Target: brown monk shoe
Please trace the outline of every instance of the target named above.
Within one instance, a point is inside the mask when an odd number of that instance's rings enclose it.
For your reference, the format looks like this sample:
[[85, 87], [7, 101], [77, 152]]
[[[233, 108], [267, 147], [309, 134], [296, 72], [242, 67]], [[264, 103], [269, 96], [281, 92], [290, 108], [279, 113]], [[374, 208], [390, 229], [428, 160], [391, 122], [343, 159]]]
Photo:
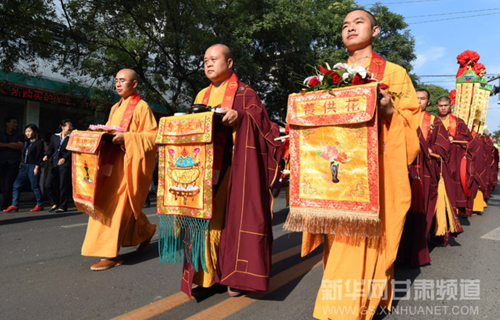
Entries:
[[90, 269], [93, 271], [101, 271], [109, 269], [113, 267], [119, 266], [123, 264], [123, 261], [120, 256], [117, 256], [117, 257], [109, 259], [105, 259], [97, 261], [97, 262], [91, 265]]

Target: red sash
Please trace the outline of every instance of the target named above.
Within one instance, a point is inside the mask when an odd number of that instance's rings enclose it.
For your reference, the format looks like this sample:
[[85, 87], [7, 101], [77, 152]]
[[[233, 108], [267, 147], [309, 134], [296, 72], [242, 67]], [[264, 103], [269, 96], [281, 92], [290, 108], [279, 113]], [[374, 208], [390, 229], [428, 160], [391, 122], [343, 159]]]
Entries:
[[[226, 134], [226, 130], [217, 130], [214, 134], [214, 152], [216, 156], [214, 158], [213, 168], [214, 172], [214, 184], [218, 184], [218, 175], [222, 168], [223, 157], [227, 135]], [[222, 103], [220, 107], [227, 109], [232, 109], [236, 92], [238, 88], [238, 79], [234, 71], [229, 79], [225, 90], [223, 99]], [[212, 82], [209, 87], [205, 93], [202, 102], [203, 104], [208, 105], [211, 91], [213, 86]]]
[[427, 140], [427, 138], [432, 117], [427, 111], [425, 111], [423, 117], [421, 126], [421, 130], [425, 140]]
[[456, 117], [451, 114], [449, 114], [449, 126], [448, 130], [450, 135], [454, 137], [456, 136], [457, 122], [457, 121]]
[[470, 191], [467, 187], [466, 175], [467, 161], [466, 154], [467, 156], [467, 152], [466, 150], [461, 160], [460, 169], [460, 179], [462, 187], [464, 191], [466, 197], [469, 197], [470, 195]]
[[[222, 108], [231, 109], [232, 109], [233, 104], [235, 95], [238, 87], [238, 79], [234, 72], [233, 72], [230, 78], [229, 78], [227, 86], [225, 91], [223, 100], [221, 106]], [[208, 105], [211, 91], [213, 84], [212, 82], [209, 87], [205, 93], [204, 96], [203, 101], [202, 99], [203, 104]]]
[[[122, 119], [120, 123], [120, 127], [126, 131], [128, 131], [129, 126], [136, 106], [141, 99], [138, 93], [135, 91], [132, 95], [130, 100], [124, 113]], [[109, 119], [112, 119], [112, 117], [116, 109], [120, 106], [124, 99], [122, 97], [118, 103], [118, 106], [114, 108], [111, 112]]]
[[[369, 66], [368, 66], [367, 70], [372, 73], [373, 73], [373, 77], [377, 79], [380, 83], [383, 79], [386, 63], [387, 62], [374, 51], [372, 51], [372, 55]], [[346, 63], [350, 64], [349, 63], [349, 58]]]
[[372, 72], [374, 77], [375, 78], [379, 81], [382, 81], [383, 79], [386, 63], [386, 61], [381, 57], [374, 51], [373, 50], [372, 55], [371, 62], [368, 68], [368, 71]]

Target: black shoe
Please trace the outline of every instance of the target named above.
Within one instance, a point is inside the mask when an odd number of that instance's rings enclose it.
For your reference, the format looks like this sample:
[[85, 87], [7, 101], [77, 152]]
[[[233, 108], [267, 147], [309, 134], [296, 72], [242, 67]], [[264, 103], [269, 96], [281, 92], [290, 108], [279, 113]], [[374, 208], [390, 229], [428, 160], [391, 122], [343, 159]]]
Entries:
[[51, 212], [55, 211], [57, 208], [57, 206], [53, 206], [47, 211]]

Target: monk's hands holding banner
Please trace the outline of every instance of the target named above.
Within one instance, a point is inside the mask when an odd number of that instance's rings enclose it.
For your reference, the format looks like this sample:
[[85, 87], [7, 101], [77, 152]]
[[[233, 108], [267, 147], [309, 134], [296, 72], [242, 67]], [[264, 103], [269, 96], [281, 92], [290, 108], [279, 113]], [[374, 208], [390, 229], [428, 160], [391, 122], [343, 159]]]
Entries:
[[394, 110], [392, 103], [391, 95], [385, 90], [379, 89], [378, 92], [378, 105], [382, 116], [387, 117], [392, 117]]
[[228, 109], [224, 109], [219, 113], [224, 114], [224, 116], [222, 120], [222, 124], [226, 126], [230, 126], [232, 127], [236, 126], [237, 122], [238, 114], [236, 110]]

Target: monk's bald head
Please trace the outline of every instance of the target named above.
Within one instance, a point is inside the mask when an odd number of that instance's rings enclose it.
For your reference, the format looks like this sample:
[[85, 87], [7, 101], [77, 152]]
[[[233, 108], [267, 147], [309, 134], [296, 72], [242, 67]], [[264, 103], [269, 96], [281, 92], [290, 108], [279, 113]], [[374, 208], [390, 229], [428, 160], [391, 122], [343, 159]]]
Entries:
[[208, 79], [210, 79], [215, 86], [225, 82], [232, 74], [233, 60], [231, 51], [227, 45], [221, 44], [216, 44], [211, 46], [206, 50], [204, 58], [204, 65], [205, 73]]
[[135, 92], [138, 82], [138, 78], [137, 74], [134, 70], [130, 69], [121, 69], [116, 75], [115, 81], [115, 85], [117, 92], [121, 97], [126, 98], [130, 96]]
[[373, 27], [377, 26], [377, 24], [376, 19], [374, 15], [368, 11], [364, 9], [355, 9], [348, 13], [348, 15], [354, 12], [356, 12], [360, 13], [366, 17], [370, 22], [371, 23], [371, 27]]
[[233, 58], [232, 53], [229, 47], [223, 44], [215, 44], [208, 48], [207, 51], [212, 50], [210, 49], [220, 50], [220, 53], [224, 56], [227, 61], [227, 59], [231, 59]]
[[131, 80], [138, 80], [138, 76], [136, 72], [132, 69], [130, 69], [126, 68], [119, 71], [118, 73], [123, 73]]

